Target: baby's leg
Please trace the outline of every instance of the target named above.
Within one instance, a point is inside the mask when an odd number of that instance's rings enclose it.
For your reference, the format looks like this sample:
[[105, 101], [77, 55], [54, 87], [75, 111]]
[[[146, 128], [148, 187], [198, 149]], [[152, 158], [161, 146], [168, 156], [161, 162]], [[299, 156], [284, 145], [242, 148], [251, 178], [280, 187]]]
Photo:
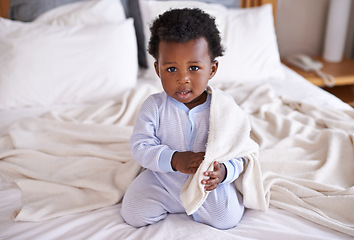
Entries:
[[203, 204], [193, 215], [194, 220], [201, 222], [219, 229], [228, 229], [234, 227], [238, 224], [242, 217], [244, 212], [244, 207], [241, 194], [238, 193], [233, 183], [229, 184], [223, 184], [219, 185], [216, 189], [210, 192], [206, 200]]
[[183, 207], [175, 201], [156, 178], [154, 174], [149, 170], [145, 170], [131, 184], [126, 192], [122, 203], [121, 214], [124, 220], [129, 224], [136, 227], [140, 227], [155, 223], [167, 217], [167, 213], [174, 213], [183, 212]]

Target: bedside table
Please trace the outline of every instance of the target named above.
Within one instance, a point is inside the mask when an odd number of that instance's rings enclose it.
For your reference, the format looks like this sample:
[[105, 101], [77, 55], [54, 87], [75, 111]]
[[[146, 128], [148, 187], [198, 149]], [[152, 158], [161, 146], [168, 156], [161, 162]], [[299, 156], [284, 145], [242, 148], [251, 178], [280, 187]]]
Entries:
[[284, 60], [282, 60], [282, 64], [283, 63], [301, 75], [309, 81], [315, 85], [320, 87], [329, 92], [335, 95], [343, 101], [354, 107], [354, 60], [350, 59], [344, 59], [338, 63], [333, 63], [324, 61], [321, 57], [311, 57], [314, 59], [322, 62], [323, 66], [321, 70], [323, 72], [334, 76], [335, 80], [335, 87], [326, 87], [323, 80], [314, 72], [307, 72], [299, 69], [289, 64]]

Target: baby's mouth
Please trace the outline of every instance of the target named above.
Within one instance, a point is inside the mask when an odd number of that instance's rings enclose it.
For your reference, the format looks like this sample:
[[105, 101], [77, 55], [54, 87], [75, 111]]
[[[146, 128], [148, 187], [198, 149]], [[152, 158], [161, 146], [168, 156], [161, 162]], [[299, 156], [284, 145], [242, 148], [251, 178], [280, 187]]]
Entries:
[[182, 98], [183, 99], [188, 98], [191, 93], [191, 91], [189, 90], [183, 90], [185, 91], [181, 91], [177, 92], [178, 97]]

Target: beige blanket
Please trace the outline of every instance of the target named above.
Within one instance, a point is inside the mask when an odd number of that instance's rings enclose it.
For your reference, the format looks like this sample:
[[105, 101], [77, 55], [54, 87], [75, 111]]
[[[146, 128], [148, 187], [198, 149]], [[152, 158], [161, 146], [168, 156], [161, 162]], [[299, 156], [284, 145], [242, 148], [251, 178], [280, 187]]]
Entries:
[[131, 133], [139, 107], [146, 97], [157, 90], [149, 85], [128, 92], [115, 102], [100, 103], [89, 107], [69, 108], [47, 114], [39, 118], [21, 120], [12, 125], [7, 134], [0, 138], [0, 176], [6, 180], [15, 182], [22, 191], [23, 206], [14, 216], [14, 221], [40, 221], [64, 215], [91, 210], [114, 204], [120, 200], [130, 183], [137, 175], [142, 168], [131, 158], [129, 143]]
[[238, 90], [247, 92], [247, 97], [237, 100], [243, 109], [251, 115], [252, 131], [253, 138], [260, 146], [260, 161], [262, 170], [265, 196], [269, 204], [294, 213], [309, 220], [344, 233], [354, 236], [354, 111], [329, 109], [324, 106], [314, 106], [307, 103], [288, 101], [276, 97], [271, 88], [265, 85], [250, 91], [243, 89]]
[[[39, 221], [67, 214], [85, 211], [113, 204], [119, 201], [128, 185], [141, 168], [131, 160], [128, 144], [129, 135], [138, 109], [143, 100], [157, 89], [141, 87], [128, 93], [119, 101], [83, 108], [66, 109], [34, 119], [25, 119], [14, 124], [0, 140], [0, 175], [7, 180], [16, 182], [23, 192], [23, 206], [14, 220], [20, 221]], [[259, 160], [261, 171], [263, 190], [244, 192], [242, 181], [236, 184], [245, 195], [245, 202], [260, 206], [264, 202], [292, 212], [311, 221], [347, 234], [354, 236], [354, 145], [354, 111], [327, 109], [323, 106], [313, 106], [309, 104], [287, 101], [276, 97], [269, 87], [265, 86], [249, 89], [241, 86], [224, 89], [232, 94], [240, 107], [250, 115], [252, 129], [251, 136], [260, 145]], [[240, 179], [259, 181], [246, 171]]]
[[223, 162], [235, 158], [243, 157], [246, 161], [245, 172], [240, 178], [241, 183], [239, 185], [244, 197], [244, 203], [246, 207], [262, 210], [266, 210], [267, 207], [265, 202], [262, 181], [262, 177], [258, 160], [258, 146], [250, 137], [251, 128], [248, 116], [235, 102], [232, 97], [217, 89], [209, 88], [207, 89], [211, 95], [210, 118], [208, 138], [205, 157], [198, 169], [196, 173], [190, 176], [181, 191], [180, 197], [187, 213], [192, 215], [203, 203], [208, 195], [201, 183], [202, 179], [207, 178], [202, 174], [206, 171], [213, 170], [213, 161]]

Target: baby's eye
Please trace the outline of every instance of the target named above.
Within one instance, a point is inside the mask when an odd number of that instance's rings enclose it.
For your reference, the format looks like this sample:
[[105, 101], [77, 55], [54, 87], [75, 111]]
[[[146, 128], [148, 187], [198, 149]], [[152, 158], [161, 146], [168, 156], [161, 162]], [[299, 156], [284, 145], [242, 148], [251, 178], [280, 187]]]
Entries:
[[170, 67], [166, 69], [168, 70], [166, 71], [171, 72], [175, 72], [177, 69], [174, 67]]
[[191, 66], [189, 69], [192, 71], [196, 71], [199, 70], [199, 67], [195, 66]]

